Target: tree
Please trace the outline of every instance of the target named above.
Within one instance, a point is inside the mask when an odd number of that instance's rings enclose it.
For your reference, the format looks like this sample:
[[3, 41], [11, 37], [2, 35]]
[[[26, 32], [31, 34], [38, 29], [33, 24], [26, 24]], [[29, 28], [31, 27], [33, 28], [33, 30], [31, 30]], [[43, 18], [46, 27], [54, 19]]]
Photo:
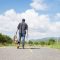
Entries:
[[5, 43], [12, 43], [12, 40], [9, 36], [5, 35], [4, 35], [0, 33], [0, 43], [4, 44]]
[[28, 44], [33, 44], [33, 41], [29, 40]]
[[53, 45], [55, 42], [55, 41], [53, 38], [49, 39], [48, 44], [48, 45], [52, 45], [51, 44]]
[[37, 45], [39, 44], [39, 41], [35, 41], [34, 44]]
[[42, 41], [40, 43], [42, 46], [46, 44], [44, 43], [46, 42]]

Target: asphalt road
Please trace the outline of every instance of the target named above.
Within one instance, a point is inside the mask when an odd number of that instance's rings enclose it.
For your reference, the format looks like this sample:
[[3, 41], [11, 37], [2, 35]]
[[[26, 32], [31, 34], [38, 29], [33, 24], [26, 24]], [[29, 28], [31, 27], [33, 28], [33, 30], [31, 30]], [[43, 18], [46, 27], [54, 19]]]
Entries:
[[13, 47], [12, 48], [8, 47], [9, 48], [0, 48], [0, 60], [60, 60], [60, 51], [55, 49], [47, 48], [29, 48], [21, 49], [23, 48], [17, 49]]

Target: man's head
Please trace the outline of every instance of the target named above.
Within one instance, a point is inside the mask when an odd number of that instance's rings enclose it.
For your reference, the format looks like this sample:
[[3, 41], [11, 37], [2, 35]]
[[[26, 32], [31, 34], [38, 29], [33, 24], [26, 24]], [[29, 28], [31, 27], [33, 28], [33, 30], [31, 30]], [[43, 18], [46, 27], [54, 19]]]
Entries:
[[25, 22], [25, 19], [22, 19], [22, 22]]

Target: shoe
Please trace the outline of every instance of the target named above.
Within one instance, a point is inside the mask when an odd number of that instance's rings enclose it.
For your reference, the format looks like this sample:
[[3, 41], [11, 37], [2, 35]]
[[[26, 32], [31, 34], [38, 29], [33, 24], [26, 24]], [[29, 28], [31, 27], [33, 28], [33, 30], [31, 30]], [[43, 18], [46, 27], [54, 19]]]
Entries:
[[19, 45], [18, 44], [17, 49], [19, 49]]
[[19, 49], [19, 46], [17, 46], [17, 49]]
[[22, 46], [23, 48], [24, 50], [24, 45]]

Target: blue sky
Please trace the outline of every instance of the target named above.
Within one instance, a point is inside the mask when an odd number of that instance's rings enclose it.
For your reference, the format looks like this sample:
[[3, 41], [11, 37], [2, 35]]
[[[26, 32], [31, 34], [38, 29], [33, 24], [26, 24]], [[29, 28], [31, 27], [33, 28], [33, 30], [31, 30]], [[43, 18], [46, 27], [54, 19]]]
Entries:
[[7, 10], [11, 9], [15, 9], [17, 13], [18, 12], [23, 12], [28, 9], [30, 8], [29, 3], [32, 1], [30, 0], [25, 1], [27, 0], [0, 0], [0, 13], [2, 13], [6, 11]]
[[33, 39], [33, 38], [37, 38], [37, 39], [41, 38], [50, 37], [54, 37], [59, 36], [60, 38], [60, 0], [0, 0], [0, 33], [6, 34], [10, 36], [14, 36], [15, 32], [16, 32], [18, 23], [23, 19], [21, 18], [25, 18], [27, 23], [29, 26], [29, 37]]
[[[30, 2], [31, 4], [32, 0], [0, 0], [0, 13], [2, 13], [6, 11], [7, 10], [11, 9], [15, 9], [17, 13], [18, 12], [23, 12], [28, 9], [31, 9]], [[46, 11], [40, 11], [38, 12], [43, 13], [48, 14], [46, 13], [50, 14], [54, 14], [58, 12], [60, 12], [60, 1], [58, 0], [44, 0], [45, 3], [48, 4], [48, 10]]]

